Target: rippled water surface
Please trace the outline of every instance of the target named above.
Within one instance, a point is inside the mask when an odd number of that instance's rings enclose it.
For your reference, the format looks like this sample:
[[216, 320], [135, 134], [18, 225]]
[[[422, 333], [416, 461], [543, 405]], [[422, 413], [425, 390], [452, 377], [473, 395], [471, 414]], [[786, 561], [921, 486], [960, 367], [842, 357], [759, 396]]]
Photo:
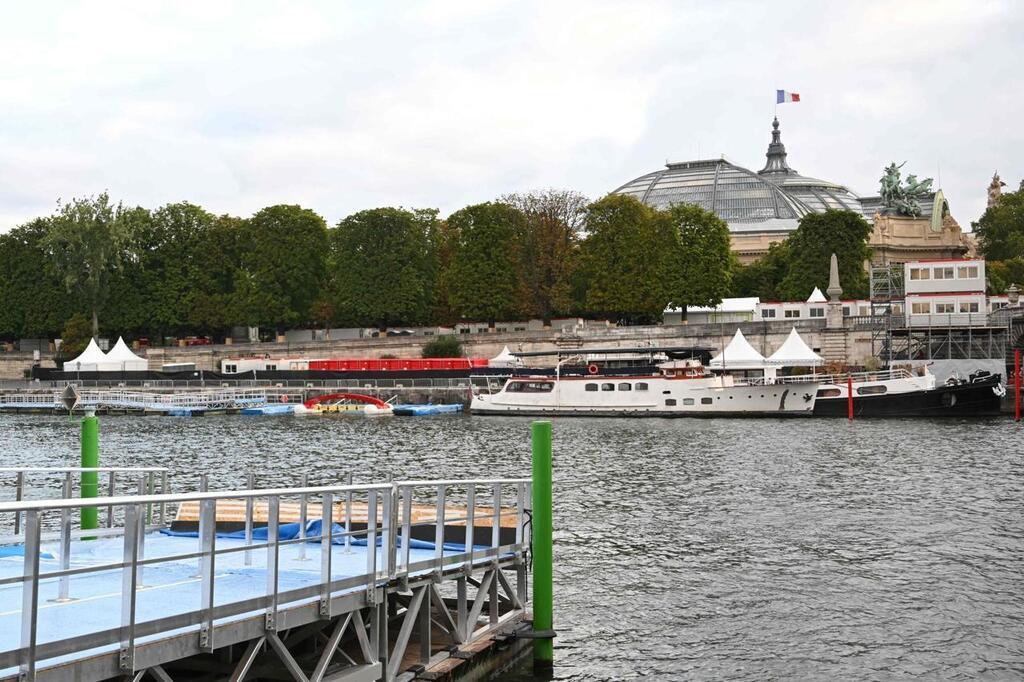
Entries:
[[[556, 680], [681, 679], [1024, 679], [1024, 472], [1021, 428], [1004, 419], [987, 421], [697, 420], [555, 420]], [[170, 465], [173, 488], [194, 487], [203, 470], [219, 488], [240, 484], [247, 470], [256, 470], [260, 484], [289, 484], [307, 470], [313, 483], [352, 471], [360, 481], [386, 476], [418, 477], [519, 476], [529, 472], [529, 421], [520, 419], [453, 416], [375, 420], [224, 417], [190, 419], [113, 417], [102, 418], [103, 465]], [[0, 416], [0, 441], [6, 465], [76, 464], [78, 425], [64, 417]]]

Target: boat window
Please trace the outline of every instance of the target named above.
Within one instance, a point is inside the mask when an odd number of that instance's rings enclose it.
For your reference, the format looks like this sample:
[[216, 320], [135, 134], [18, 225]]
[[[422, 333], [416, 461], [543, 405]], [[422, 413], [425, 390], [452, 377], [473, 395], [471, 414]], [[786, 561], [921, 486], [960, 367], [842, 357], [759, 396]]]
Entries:
[[884, 394], [887, 390], [886, 386], [882, 385], [877, 385], [873, 386], [866, 386], [857, 388], [857, 395], [867, 395]]
[[830, 388], [826, 389], [819, 389], [816, 395], [820, 398], [839, 397], [842, 393], [840, 389], [836, 388]]
[[225, 366], [225, 373], [237, 373], [237, 365], [229, 364]]
[[505, 392], [541, 393], [551, 392], [553, 388], [553, 382], [510, 382]]
[[639, 382], [635, 384], [635, 390], [640, 391], [647, 391], [648, 389], [648, 384], [645, 382]]
[[675, 399], [666, 399], [665, 401], [665, 405], [668, 406], [675, 406], [677, 402]]
[[693, 398], [684, 398], [683, 400], [683, 404], [686, 405], [694, 405], [695, 402]]
[[595, 392], [598, 391], [598, 384], [594, 383], [587, 383], [585, 386], [585, 391], [591, 392]]
[[614, 391], [616, 386], [612, 383], [604, 383], [602, 384], [601, 385], [601, 390], [604, 391]]
[[618, 390], [621, 391], [628, 391], [632, 390], [632, 385], [628, 383], [620, 383], [618, 386]]
[[712, 404], [713, 400], [709, 397], [703, 397], [705, 398], [701, 398], [701, 404], [705, 405]]

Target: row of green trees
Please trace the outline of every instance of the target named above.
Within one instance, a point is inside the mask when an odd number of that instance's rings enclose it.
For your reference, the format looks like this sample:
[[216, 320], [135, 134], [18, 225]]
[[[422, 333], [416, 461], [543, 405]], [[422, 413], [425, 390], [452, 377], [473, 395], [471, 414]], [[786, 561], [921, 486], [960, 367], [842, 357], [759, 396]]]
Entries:
[[374, 326], [448, 324], [461, 320], [546, 319], [563, 314], [584, 314], [628, 322], [654, 322], [667, 305], [711, 305], [729, 293], [733, 268], [727, 225], [713, 214], [688, 205], [657, 211], [628, 196], [609, 196], [592, 203], [577, 193], [555, 190], [505, 196], [496, 201], [468, 206], [441, 220], [436, 210], [381, 208], [357, 212], [330, 228], [313, 210], [293, 205], [270, 206], [245, 219], [214, 214], [186, 201], [152, 210], [113, 203], [106, 194], [60, 204], [53, 215], [41, 217], [0, 236], [0, 339], [57, 336], [71, 317], [85, 314], [93, 331], [159, 338], [164, 335], [219, 334], [235, 324], [281, 329], [315, 326]]

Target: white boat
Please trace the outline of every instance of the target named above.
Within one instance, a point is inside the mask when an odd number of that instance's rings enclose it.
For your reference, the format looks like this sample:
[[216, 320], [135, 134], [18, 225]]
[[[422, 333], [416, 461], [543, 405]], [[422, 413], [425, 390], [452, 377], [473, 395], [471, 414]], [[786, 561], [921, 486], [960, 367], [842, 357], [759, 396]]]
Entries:
[[508, 378], [496, 393], [475, 393], [470, 406], [471, 414], [541, 416], [555, 415], [588, 416], [807, 416], [813, 413], [815, 399], [820, 385], [812, 376], [777, 379], [766, 377], [747, 379], [709, 373], [698, 359], [682, 359], [659, 364], [659, 374], [630, 376], [593, 374], [586, 376], [518, 376]]

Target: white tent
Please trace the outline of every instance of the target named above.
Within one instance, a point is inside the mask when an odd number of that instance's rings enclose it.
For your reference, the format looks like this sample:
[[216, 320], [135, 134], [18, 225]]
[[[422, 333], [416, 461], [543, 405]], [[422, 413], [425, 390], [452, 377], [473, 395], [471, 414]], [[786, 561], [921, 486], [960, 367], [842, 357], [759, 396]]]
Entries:
[[711, 359], [708, 366], [711, 370], [734, 370], [763, 369], [771, 364], [757, 350], [753, 348], [745, 338], [740, 329], [737, 329], [735, 334], [722, 353]]
[[118, 341], [112, 349], [106, 354], [106, 366], [114, 371], [148, 371], [148, 360], [138, 356], [132, 352], [124, 341], [122, 337], [119, 337]]
[[488, 367], [519, 367], [523, 365], [522, 360], [510, 352], [508, 346], [505, 346], [501, 352], [495, 357], [490, 359], [488, 363]]
[[89, 371], [99, 371], [106, 369], [105, 364], [107, 360], [106, 356], [96, 343], [95, 339], [91, 339], [86, 349], [77, 357], [70, 361], [64, 362], [63, 369], [66, 372]]
[[794, 327], [785, 341], [768, 359], [769, 362], [783, 366], [817, 366], [824, 363], [823, 358], [816, 354], [804, 341]]
[[808, 303], [824, 303], [829, 302], [825, 296], [816, 286], [807, 300]]

